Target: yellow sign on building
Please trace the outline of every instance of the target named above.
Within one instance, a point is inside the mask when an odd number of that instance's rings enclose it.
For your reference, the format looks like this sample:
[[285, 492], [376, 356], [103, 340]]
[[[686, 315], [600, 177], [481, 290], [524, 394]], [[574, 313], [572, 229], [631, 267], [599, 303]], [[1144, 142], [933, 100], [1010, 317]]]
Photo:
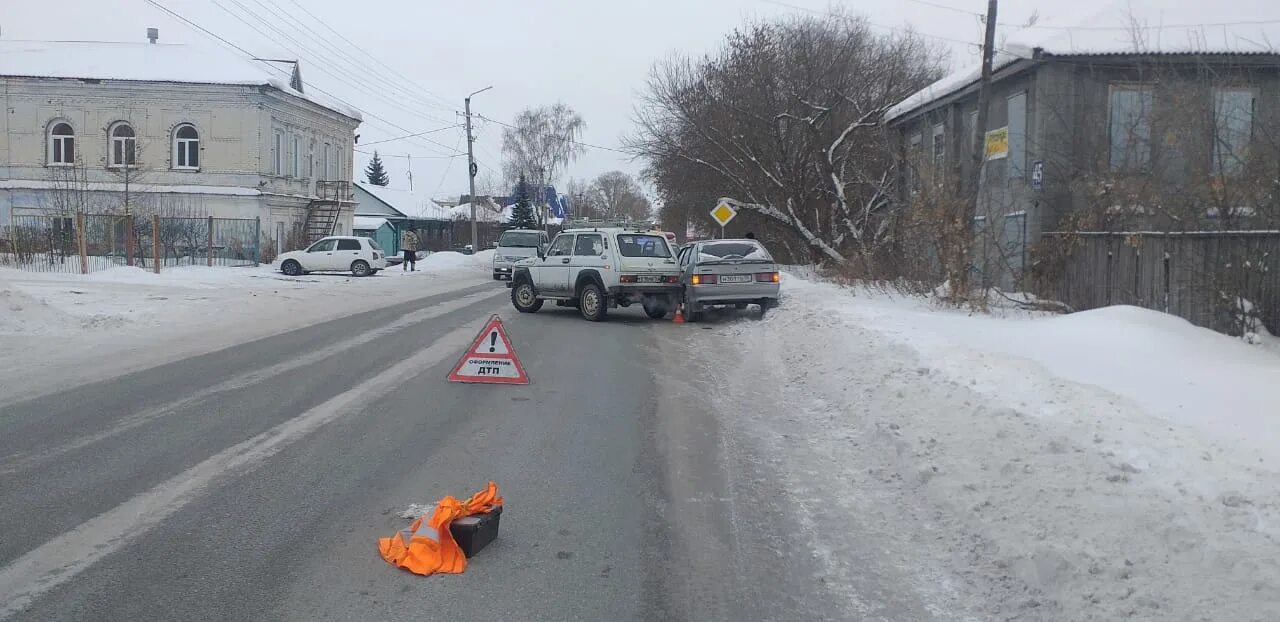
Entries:
[[1008, 157], [1009, 148], [1009, 130], [1007, 126], [986, 132], [985, 139], [985, 160], [991, 160]]

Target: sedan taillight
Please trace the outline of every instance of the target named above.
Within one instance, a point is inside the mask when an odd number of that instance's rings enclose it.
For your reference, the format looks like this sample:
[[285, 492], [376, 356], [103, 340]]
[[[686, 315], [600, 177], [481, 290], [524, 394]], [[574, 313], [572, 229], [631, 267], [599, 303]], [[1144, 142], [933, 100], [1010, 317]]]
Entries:
[[776, 283], [780, 282], [780, 273], [776, 272], [767, 272], [765, 273], [757, 273], [755, 276], [757, 282], [771, 282]]
[[710, 284], [718, 284], [718, 279], [717, 275], [711, 274], [696, 274], [691, 276], [691, 284], [695, 285]]

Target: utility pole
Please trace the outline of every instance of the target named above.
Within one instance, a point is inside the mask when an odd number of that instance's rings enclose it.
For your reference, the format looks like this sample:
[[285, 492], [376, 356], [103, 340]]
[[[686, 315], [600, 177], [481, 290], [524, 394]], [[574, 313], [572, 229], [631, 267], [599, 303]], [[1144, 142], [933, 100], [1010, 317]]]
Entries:
[[479, 252], [476, 200], [475, 178], [478, 172], [478, 168], [475, 162], [473, 152], [473, 141], [470, 102], [472, 96], [492, 88], [492, 85], [469, 94], [464, 100], [468, 163], [471, 227], [471, 243], [472, 253]]
[[962, 202], [963, 210], [960, 215], [960, 222], [955, 223], [961, 240], [957, 261], [958, 265], [952, 266], [955, 272], [952, 276], [958, 281], [959, 287], [955, 291], [966, 292], [969, 285], [969, 270], [972, 241], [970, 231], [977, 212], [985, 158], [986, 132], [993, 65], [994, 46], [997, 17], [997, 0], [988, 0], [982, 56], [982, 64], [972, 156], [973, 167], [971, 185], [968, 194]]
[[974, 192], [976, 197], [977, 182], [981, 176], [982, 163], [985, 156], [985, 129], [988, 119], [988, 105], [992, 73], [997, 9], [997, 0], [988, 0], [988, 6], [985, 27], [984, 43], [982, 49], [982, 64], [975, 133], [978, 137], [975, 141], [972, 155], [975, 168], [974, 177], [975, 181]]

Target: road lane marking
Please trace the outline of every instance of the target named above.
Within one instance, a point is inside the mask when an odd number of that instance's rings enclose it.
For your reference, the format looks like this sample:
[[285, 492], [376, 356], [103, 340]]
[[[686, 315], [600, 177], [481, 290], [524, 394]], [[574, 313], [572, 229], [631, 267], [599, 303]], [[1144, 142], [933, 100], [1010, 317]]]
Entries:
[[174, 477], [28, 552], [0, 570], [0, 621], [21, 612], [39, 596], [66, 582], [102, 558], [129, 544], [192, 501], [207, 487], [218, 479], [247, 472], [312, 432], [344, 415], [359, 412], [367, 403], [419, 375], [427, 368], [454, 358], [458, 349], [466, 347], [485, 322], [480, 319], [449, 332], [421, 351], [372, 376], [368, 380], [293, 418], [247, 440], [226, 449]]
[[341, 352], [360, 346], [418, 323], [441, 316], [504, 293], [504, 289], [474, 293], [411, 312], [392, 322], [293, 359], [244, 373], [195, 392], [183, 398], [126, 416], [105, 430], [76, 438], [58, 446], [34, 453], [18, 453], [0, 458], [0, 475], [7, 475], [31, 468], [68, 453], [96, 443], [198, 403], [214, 395], [255, 385], [287, 372], [322, 361]]

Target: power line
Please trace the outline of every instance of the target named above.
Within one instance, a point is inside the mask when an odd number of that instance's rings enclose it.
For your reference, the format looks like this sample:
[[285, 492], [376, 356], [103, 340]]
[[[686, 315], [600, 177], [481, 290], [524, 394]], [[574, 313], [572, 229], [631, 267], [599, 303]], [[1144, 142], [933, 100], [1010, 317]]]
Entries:
[[[256, 57], [255, 55], [208, 29], [188, 19], [160, 4], [155, 0], [145, 0], [146, 2], [172, 16], [240, 52], [250, 58]], [[312, 85], [312, 89], [352, 109], [360, 110], [359, 107], [321, 88]], [[394, 129], [407, 133], [411, 133], [411, 131], [399, 125], [369, 111], [361, 111], [369, 116]], [[288, 73], [267, 63], [268, 67], [288, 77]], [[448, 149], [448, 146], [425, 138], [420, 139]]]
[[291, 3], [353, 48], [362, 53], [372, 61], [381, 66], [393, 75], [397, 76], [420, 89], [425, 93], [437, 99], [456, 112], [453, 104], [448, 100], [434, 93], [420, 84], [405, 76], [377, 58], [354, 42], [347, 38], [323, 20], [304, 7], [296, 0], [290, 0]]
[[834, 13], [791, 4], [777, 0], [760, 0], [766, 3], [815, 14], [861, 21], [870, 26], [904, 34], [912, 34], [929, 38], [967, 45], [978, 45], [974, 42], [936, 35], [880, 24], [853, 16]]
[[[310, 39], [318, 43], [320, 47], [334, 54], [336, 58], [344, 61], [362, 75], [376, 79], [381, 83], [389, 86], [391, 90], [398, 90], [409, 97], [426, 106], [453, 112], [453, 107], [445, 106], [418, 95], [395, 80], [389, 79], [383, 74], [356, 59], [340, 47], [333, 44], [328, 37], [320, 34], [271, 0], [253, 0], [260, 6], [288, 24], [295, 25], [311, 35]], [[437, 117], [428, 117], [441, 122], [448, 122]]]
[[424, 136], [424, 135], [461, 127], [459, 124], [454, 124], [446, 127], [395, 137], [372, 142], [363, 143], [362, 146], [368, 146], [417, 137]]
[[[235, 19], [268, 39], [276, 39], [277, 44], [301, 58], [305, 58], [303, 52], [326, 61], [323, 55], [318, 55], [310, 48], [276, 26], [268, 22], [238, 0], [227, 0], [240, 8], [244, 13], [276, 34], [275, 38], [244, 17], [232, 10], [217, 0], [211, 0], [213, 4]], [[334, 63], [333, 70], [343, 73], [346, 77], [337, 75], [326, 67], [326, 63], [316, 62], [314, 67], [323, 73], [339, 81], [350, 81], [361, 82], [360, 76]], [[426, 116], [418, 110], [411, 109], [396, 101], [389, 99], [377, 98], [388, 105], [408, 114]], [[291, 49], [276, 37], [284, 37], [292, 42], [299, 49]], [[440, 119], [434, 119], [443, 122], [448, 122]], [[382, 89], [373, 88], [374, 91]]]
[[946, 5], [936, 3], [925, 0], [909, 0], [907, 1], [922, 5], [978, 17], [984, 17], [983, 13], [980, 13]]
[[[451, 169], [454, 160], [451, 158], [447, 164], [444, 172], [441, 177], [436, 189], [431, 196], [437, 196], [442, 188]], [[458, 142], [455, 145], [454, 149], [457, 150], [464, 138], [460, 133]], [[458, 155], [466, 155], [465, 153], [461, 153]]]
[[[602, 146], [575, 140], [547, 134], [542, 134], [542, 136], [550, 138], [562, 139], [569, 143], [591, 148], [620, 153], [626, 155], [631, 155], [630, 153], [620, 149]], [[480, 115], [476, 114], [474, 116], [503, 126], [509, 128], [516, 129], [520, 129], [513, 125]]]
[[1162, 24], [1149, 26], [1143, 25], [1111, 26], [1065, 26], [1043, 25], [1036, 24], [1026, 25], [1000, 24], [1025, 29], [1042, 29], [1072, 31], [1076, 30], [1083, 31], [1125, 31], [1142, 30], [1146, 31], [1191, 28], [1206, 28], [1249, 25], [1267, 25], [1280, 23], [1280, 19], [1273, 20], [1261, 20], [1205, 23], [1197, 24]]
[[[464, 153], [458, 153], [451, 155], [447, 155], [415, 156], [411, 154], [395, 154], [378, 152], [379, 157], [389, 158], [390, 157], [415, 159], [448, 159], [450, 160], [467, 155]], [[359, 149], [354, 149], [355, 152], [367, 155], [372, 155], [376, 152]]]

